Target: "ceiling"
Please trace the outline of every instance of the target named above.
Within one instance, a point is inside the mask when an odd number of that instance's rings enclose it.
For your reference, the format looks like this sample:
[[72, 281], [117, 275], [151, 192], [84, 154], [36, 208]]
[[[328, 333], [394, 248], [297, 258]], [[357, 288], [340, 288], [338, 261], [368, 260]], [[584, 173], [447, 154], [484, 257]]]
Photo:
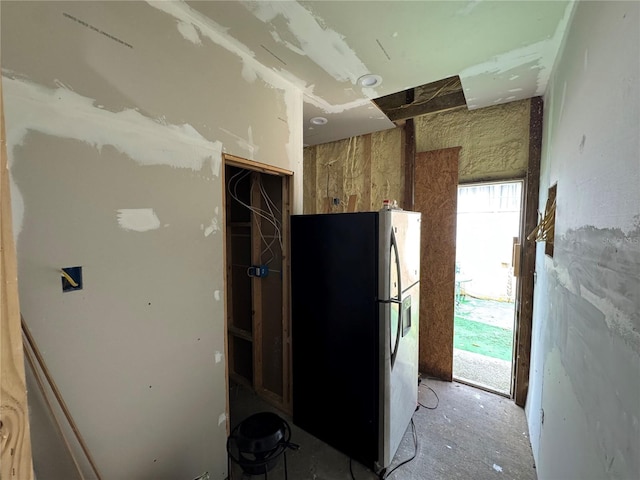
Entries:
[[[224, 1], [188, 2], [190, 6], [225, 28], [227, 34], [252, 51], [256, 59], [304, 89], [304, 145], [314, 145], [390, 128], [395, 125], [370, 100], [459, 75], [468, 109], [475, 109], [532, 97], [543, 94], [573, 8], [573, 1], [478, 1], [289, 1]], [[367, 73], [382, 76], [381, 84], [372, 88], [360, 86], [358, 79]], [[309, 120], [318, 116], [328, 119], [325, 125], [313, 125]]]

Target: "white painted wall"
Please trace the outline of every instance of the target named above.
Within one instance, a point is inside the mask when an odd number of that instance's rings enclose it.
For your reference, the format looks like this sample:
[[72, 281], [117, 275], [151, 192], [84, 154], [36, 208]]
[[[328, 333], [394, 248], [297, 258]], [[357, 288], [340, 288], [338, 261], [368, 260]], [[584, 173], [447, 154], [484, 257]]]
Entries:
[[[147, 4], [143, 2], [2, 2], [2, 68], [22, 311], [105, 479], [190, 479], [208, 471], [215, 480], [226, 476], [226, 400], [224, 348], [223, 275], [221, 152], [227, 152], [294, 171], [294, 211], [302, 212], [302, 93], [254, 60], [251, 52], [224, 35], [222, 29], [182, 4]], [[62, 294], [59, 267], [83, 265], [85, 285], [83, 291]], [[38, 478], [65, 478], [63, 473], [50, 471], [36, 459]]]
[[554, 259], [545, 256], [543, 244], [538, 245], [534, 305], [532, 361], [527, 414], [539, 479], [636, 479], [640, 468], [640, 259], [640, 31], [640, 2], [579, 2], [545, 98], [540, 209], [544, 208], [548, 187], [557, 182], [556, 245]]

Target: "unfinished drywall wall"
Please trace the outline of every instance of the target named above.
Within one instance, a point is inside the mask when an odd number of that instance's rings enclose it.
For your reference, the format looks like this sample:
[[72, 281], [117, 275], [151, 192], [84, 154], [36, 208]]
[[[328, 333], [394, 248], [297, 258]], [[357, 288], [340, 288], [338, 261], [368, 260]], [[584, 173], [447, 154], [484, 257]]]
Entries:
[[[224, 351], [222, 201], [221, 152], [227, 152], [294, 171], [295, 211], [301, 209], [302, 93], [256, 62], [249, 51], [227, 38], [221, 28], [181, 3], [150, 5], [144, 2], [2, 2], [2, 67], [22, 312], [104, 478], [193, 478], [207, 471], [215, 480], [226, 477], [226, 399]], [[61, 293], [60, 267], [83, 266], [84, 288], [80, 291]], [[37, 475], [49, 479], [47, 470]]]
[[401, 128], [397, 128], [306, 148], [304, 154], [304, 213], [345, 212], [347, 208], [350, 195], [356, 195], [356, 211], [369, 211], [381, 208], [383, 199], [402, 201], [404, 188], [403, 162], [404, 136]]
[[529, 99], [496, 106], [470, 111], [464, 108], [453, 111], [422, 116], [415, 119], [416, 141], [416, 151], [421, 152], [461, 146], [459, 165], [459, 183], [468, 183], [478, 181], [524, 178], [528, 161], [529, 117]]
[[543, 149], [541, 168], [540, 209], [544, 209], [548, 188], [557, 183], [556, 229], [553, 259], [545, 255], [543, 243], [538, 245], [536, 266], [537, 282], [535, 286], [530, 384], [527, 413], [533, 449], [539, 478], [621, 479], [636, 478], [640, 468], [640, 262], [640, 94], [637, 87], [640, 81], [640, 5], [636, 2], [579, 2], [545, 98]]

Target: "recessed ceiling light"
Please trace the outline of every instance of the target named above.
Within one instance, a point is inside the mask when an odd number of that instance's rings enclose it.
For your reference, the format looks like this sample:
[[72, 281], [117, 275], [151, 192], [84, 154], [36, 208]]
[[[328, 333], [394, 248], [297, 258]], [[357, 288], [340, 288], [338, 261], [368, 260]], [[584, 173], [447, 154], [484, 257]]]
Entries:
[[315, 125], [324, 125], [328, 123], [328, 122], [327, 118], [318, 116], [319, 117], [314, 117], [310, 119], [310, 123], [314, 124]]
[[358, 80], [358, 83], [363, 87], [369, 88], [379, 86], [382, 82], [382, 77], [378, 75], [372, 74], [362, 75]]

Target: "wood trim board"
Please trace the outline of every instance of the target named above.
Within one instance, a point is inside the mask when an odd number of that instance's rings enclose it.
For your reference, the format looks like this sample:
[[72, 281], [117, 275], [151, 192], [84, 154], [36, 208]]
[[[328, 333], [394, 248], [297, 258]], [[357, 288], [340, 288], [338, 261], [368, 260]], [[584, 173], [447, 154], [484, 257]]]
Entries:
[[7, 163], [6, 138], [2, 93], [2, 86], [0, 81], [0, 306], [0, 478], [8, 480], [30, 480], [34, 478], [24, 363], [24, 354], [21, 327], [17, 272], [17, 260], [12, 225], [12, 216]]
[[539, 185], [540, 181], [540, 166], [542, 146], [543, 101], [541, 97], [531, 98], [530, 113], [529, 154], [527, 172], [524, 186], [525, 190], [524, 213], [521, 234], [521, 248], [520, 277], [518, 283], [517, 325], [515, 351], [515, 381], [514, 398], [517, 405], [524, 407], [528, 391], [529, 382], [534, 285], [536, 247], [535, 242], [526, 240], [526, 235], [536, 227], [538, 218]]
[[407, 210], [414, 210], [415, 180], [414, 182], [415, 172], [416, 149], [415, 138], [415, 125], [413, 119], [408, 119], [405, 123], [402, 136], [404, 143], [404, 147], [402, 150], [404, 170], [405, 179], [404, 188], [404, 208]]
[[233, 166], [272, 175], [284, 175], [289, 176], [294, 175], [292, 171], [282, 168], [243, 158], [228, 154], [223, 154], [225, 165]]

